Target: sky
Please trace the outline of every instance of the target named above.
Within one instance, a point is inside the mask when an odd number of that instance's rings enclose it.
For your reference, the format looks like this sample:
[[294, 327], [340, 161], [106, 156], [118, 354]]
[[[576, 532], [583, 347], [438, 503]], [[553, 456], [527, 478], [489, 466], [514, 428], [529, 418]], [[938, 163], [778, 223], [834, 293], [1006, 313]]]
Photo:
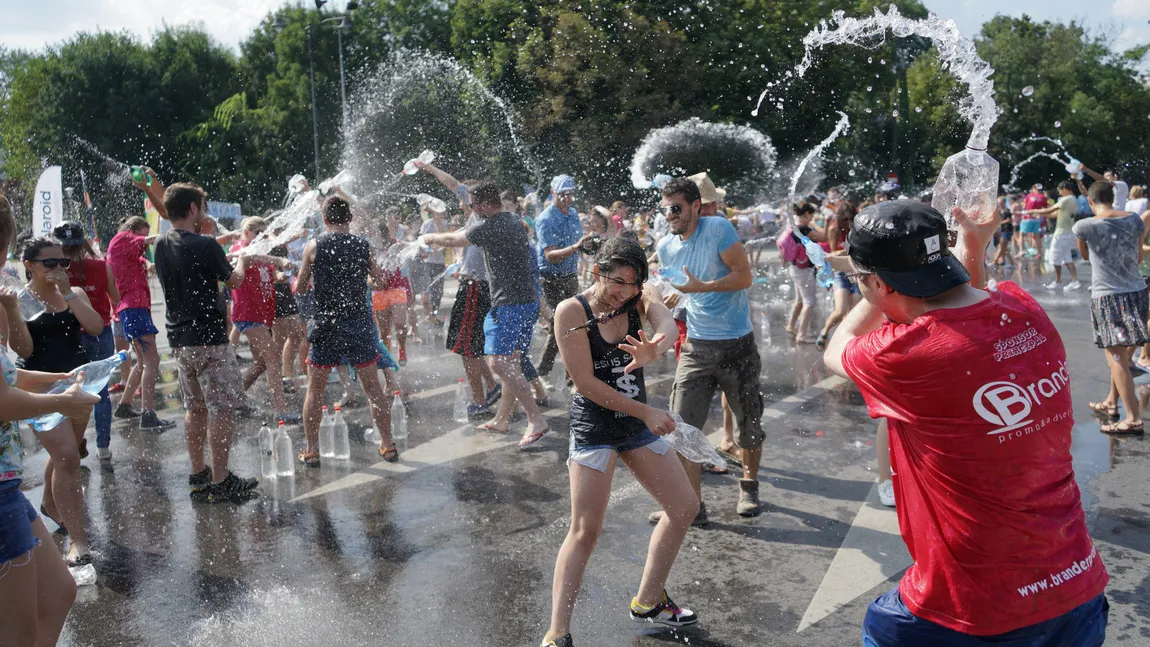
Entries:
[[[299, 4], [301, 0], [38, 0], [8, 0], [0, 14], [0, 44], [12, 48], [38, 49], [65, 40], [80, 30], [129, 30], [145, 38], [163, 24], [178, 25], [199, 21], [220, 42], [238, 51], [238, 45], [269, 11], [286, 4]], [[997, 13], [1026, 14], [1037, 20], [1068, 21], [1074, 19], [1113, 39], [1119, 50], [1150, 42], [1150, 0], [1099, 0], [1098, 6], [1071, 0], [923, 0], [926, 7], [944, 17], [953, 18], [966, 36], [976, 35], [982, 23]], [[346, 4], [346, 0], [332, 0], [327, 7], [340, 9]]]

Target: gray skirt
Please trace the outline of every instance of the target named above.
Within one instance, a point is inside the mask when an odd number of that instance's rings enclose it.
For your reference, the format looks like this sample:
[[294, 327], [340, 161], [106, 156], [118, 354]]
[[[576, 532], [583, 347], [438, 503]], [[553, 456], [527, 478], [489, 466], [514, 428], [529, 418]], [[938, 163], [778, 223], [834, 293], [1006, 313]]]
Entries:
[[1091, 317], [1093, 329], [1094, 343], [1101, 348], [1140, 346], [1150, 342], [1150, 333], [1147, 328], [1147, 319], [1150, 302], [1147, 291], [1143, 290], [1103, 296], [1091, 299]]

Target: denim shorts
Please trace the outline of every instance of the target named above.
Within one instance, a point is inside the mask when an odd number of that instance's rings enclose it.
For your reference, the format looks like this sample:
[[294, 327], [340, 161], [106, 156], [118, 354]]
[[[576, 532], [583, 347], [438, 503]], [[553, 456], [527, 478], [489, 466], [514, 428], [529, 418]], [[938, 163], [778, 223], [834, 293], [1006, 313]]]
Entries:
[[847, 291], [850, 295], [859, 294], [859, 287], [856, 283], [848, 279], [846, 273], [836, 271], [834, 275], [834, 285], [835, 289], [839, 289]]
[[484, 351], [486, 355], [510, 356], [517, 350], [524, 354], [529, 351], [535, 323], [538, 316], [538, 303], [530, 303], [493, 307], [486, 316], [484, 323], [485, 346]]
[[125, 337], [129, 340], [138, 340], [145, 336], [158, 334], [152, 318], [151, 310], [148, 308], [126, 308], [119, 313], [120, 320], [122, 325]]
[[648, 448], [660, 455], [664, 455], [670, 449], [670, 445], [663, 439], [646, 429], [628, 438], [610, 444], [583, 445], [577, 443], [574, 435], [571, 435], [567, 464], [569, 468], [572, 462], [606, 473], [614, 457], [619, 454], [644, 447]]
[[311, 319], [308, 324], [308, 339], [311, 344], [308, 356], [308, 363], [319, 368], [332, 368], [347, 362], [356, 368], [360, 368], [376, 363], [380, 356], [378, 348], [378, 332], [370, 312], [366, 311], [343, 319], [331, 320]]
[[872, 601], [864, 618], [862, 633], [864, 647], [889, 647], [907, 645], [932, 645], [938, 647], [974, 647], [993, 644], [999, 647], [1099, 647], [1104, 643], [1109, 607], [1105, 595], [1100, 595], [1062, 615], [1040, 623], [995, 636], [973, 636], [950, 629], [913, 615], [905, 605], [896, 588]]
[[248, 331], [257, 327], [268, 327], [264, 322], [240, 321], [233, 321], [233, 324], [240, 333], [247, 333]]
[[0, 481], [0, 565], [15, 560], [39, 545], [40, 541], [35, 535], [32, 528], [32, 522], [38, 517], [38, 513], [19, 488], [21, 479]]

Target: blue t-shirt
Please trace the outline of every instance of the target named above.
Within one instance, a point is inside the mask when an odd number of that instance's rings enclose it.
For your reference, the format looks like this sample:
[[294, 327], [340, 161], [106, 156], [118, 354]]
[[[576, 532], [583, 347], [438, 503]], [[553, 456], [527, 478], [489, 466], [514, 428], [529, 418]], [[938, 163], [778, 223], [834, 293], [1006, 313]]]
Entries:
[[[680, 269], [684, 266], [701, 281], [714, 281], [731, 273], [719, 255], [741, 239], [729, 221], [721, 217], [701, 217], [693, 235], [686, 241], [673, 234], [665, 237], [658, 243], [657, 252], [660, 265]], [[691, 302], [687, 309], [687, 338], [714, 341], [740, 338], [753, 332], [747, 290], [738, 290], [729, 292], [708, 292], [685, 295]]]
[[547, 261], [544, 252], [545, 247], [565, 248], [577, 243], [582, 236], [582, 228], [576, 210], [571, 207], [564, 216], [553, 203], [547, 207], [534, 222], [537, 240], [537, 259], [541, 274], [545, 276], [560, 276], [578, 273], [578, 253], [554, 264]]

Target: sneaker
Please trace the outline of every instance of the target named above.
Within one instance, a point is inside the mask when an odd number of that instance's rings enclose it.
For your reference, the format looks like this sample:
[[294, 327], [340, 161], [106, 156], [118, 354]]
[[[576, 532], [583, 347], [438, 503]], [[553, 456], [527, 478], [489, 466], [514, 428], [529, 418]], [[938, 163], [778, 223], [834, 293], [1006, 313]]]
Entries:
[[501, 383], [497, 383], [491, 390], [487, 392], [485, 399], [485, 405], [489, 407], [493, 406], [501, 397], [502, 391], [502, 387]]
[[467, 415], [469, 420], [472, 420], [492, 415], [489, 406], [485, 404], [479, 404], [471, 403], [467, 405]]
[[[694, 527], [702, 527], [708, 525], [709, 521], [706, 509], [705, 502], [701, 502], [696, 518], [693, 520], [691, 525]], [[650, 523], [656, 524], [663, 519], [664, 511], [660, 510], [651, 513], [648, 518]]]
[[301, 413], [286, 413], [281, 415], [277, 416], [277, 422], [293, 425], [302, 424], [303, 419]]
[[130, 403], [120, 403], [113, 412], [113, 417], [120, 419], [130, 419], [139, 418], [141, 415], [141, 411], [134, 409]]
[[632, 600], [629, 613], [631, 620], [637, 622], [648, 622], [660, 624], [672, 627], [681, 627], [688, 626], [698, 623], [698, 616], [689, 609], [681, 608], [675, 605], [664, 590], [662, 594], [662, 599], [652, 608], [645, 610], [638, 604], [636, 599]]
[[1056, 281], [1050, 283], [1045, 285], [1045, 288], [1049, 290], [1053, 290], [1058, 288], [1060, 284]]
[[211, 468], [205, 467], [202, 471], [189, 475], [188, 483], [191, 493], [195, 494], [205, 492], [211, 484], [212, 478]]
[[242, 365], [249, 365], [253, 363], [252, 359], [245, 356], [239, 355], [237, 352], [236, 357], [237, 364]]
[[573, 642], [571, 634], [567, 634], [562, 637], [557, 639], [549, 639], [545, 638], [539, 647], [573, 647]]
[[896, 506], [895, 495], [892, 480], [888, 479], [879, 483], [878, 488], [880, 503], [884, 506], [892, 508]]
[[177, 422], [170, 420], [162, 419], [152, 410], [141, 410], [139, 428], [143, 431], [164, 431], [176, 426]]
[[109, 394], [115, 394], [122, 393], [126, 388], [126, 384], [122, 383], [117, 383], [108, 388]]
[[109, 448], [97, 448], [97, 456], [100, 461], [110, 461], [112, 458], [112, 453]]
[[1066, 290], [1079, 290], [1082, 286], [1081, 281], [1075, 280], [1066, 286]]
[[748, 517], [755, 516], [761, 513], [761, 506], [759, 498], [759, 481], [752, 479], [739, 479], [740, 490], [740, 494], [736, 510], [740, 516]]
[[231, 500], [237, 495], [242, 495], [255, 488], [258, 484], [258, 480], [254, 478], [242, 478], [237, 476], [233, 473], [229, 473], [229, 475], [222, 481], [218, 483], [212, 483], [207, 487], [208, 501], [212, 503], [227, 501]]

